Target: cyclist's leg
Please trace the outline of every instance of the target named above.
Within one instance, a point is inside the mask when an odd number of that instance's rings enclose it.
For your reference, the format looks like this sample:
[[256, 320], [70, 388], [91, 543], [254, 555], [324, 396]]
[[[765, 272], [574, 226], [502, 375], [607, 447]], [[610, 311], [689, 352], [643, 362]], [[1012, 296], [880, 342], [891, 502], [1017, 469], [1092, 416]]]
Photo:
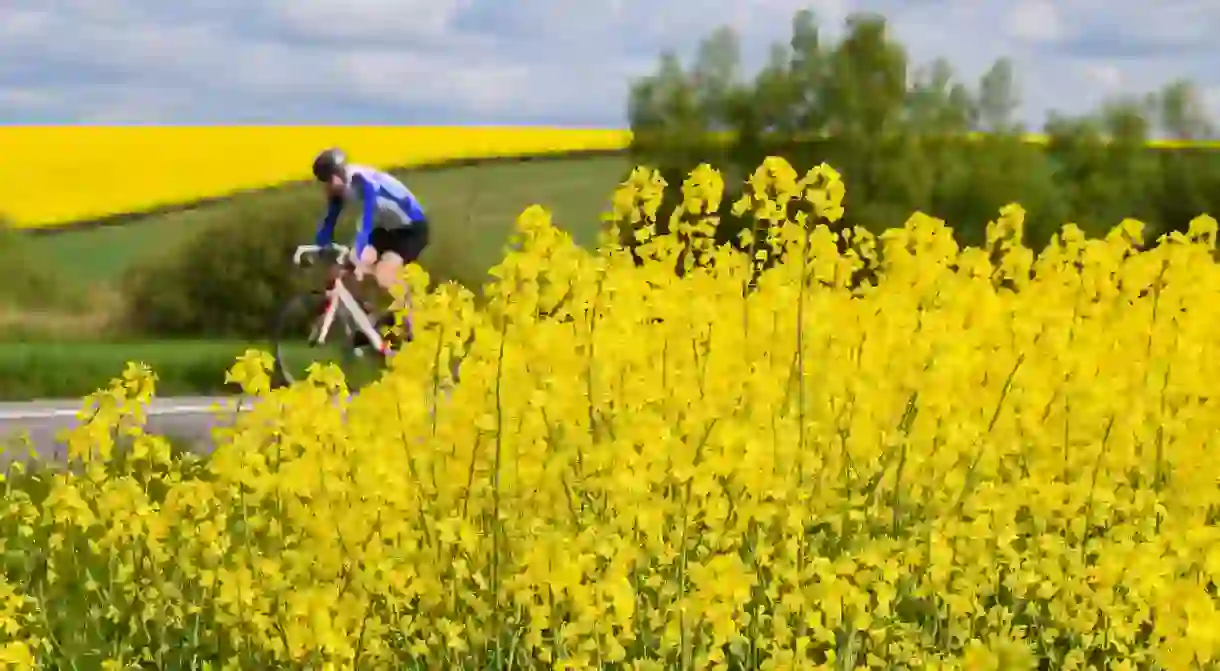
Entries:
[[[387, 231], [385, 249], [379, 250], [379, 256], [373, 272], [377, 282], [386, 293], [392, 295], [392, 288], [401, 282], [401, 271], [405, 264], [415, 262], [426, 246], [428, 241], [427, 221], [420, 221], [409, 227]], [[392, 300], [390, 310], [378, 326], [392, 325], [394, 320], [394, 312], [410, 306]], [[408, 327], [406, 334], [408, 342], [412, 336]], [[409, 296], [404, 296], [404, 300], [409, 303]]]
[[379, 319], [377, 325], [380, 330], [393, 327], [395, 319], [395, 314], [400, 308], [393, 296], [392, 289], [395, 284], [399, 282], [400, 271], [404, 264], [404, 261], [399, 253], [391, 250], [380, 253], [373, 270], [373, 274], [379, 287], [390, 297], [389, 307]]
[[373, 275], [378, 285], [388, 293], [394, 285], [400, 281], [401, 270], [405, 264], [405, 260], [398, 251], [392, 249], [379, 252], [377, 260], [373, 268]]
[[[391, 248], [393, 241], [389, 231], [381, 227], [375, 227], [371, 234], [368, 243], [378, 255], [378, 261], [374, 262], [371, 274], [374, 281], [379, 285], [376, 290], [370, 291], [367, 280], [356, 287], [357, 295], [362, 307], [370, 317], [375, 317], [379, 311], [376, 306], [381, 303], [380, 298], [381, 288], [376, 269], [386, 251]], [[368, 345], [369, 341], [363, 332], [356, 332], [353, 337], [353, 346], [358, 349]], [[379, 331], [384, 332], [384, 324], [379, 320], [375, 320], [373, 325]]]
[[400, 282], [401, 272], [404, 265], [416, 262], [428, 243], [428, 225], [426, 220], [421, 220], [408, 227], [387, 231], [387, 243], [384, 249], [379, 249], [379, 258], [374, 270], [378, 283], [387, 291]]
[[[430, 228], [429, 222], [426, 218], [422, 218], [414, 223], [408, 234], [404, 239], [400, 253], [405, 263], [418, 263], [419, 258], [429, 244]], [[404, 301], [409, 317], [411, 307], [410, 302], [411, 298], [408, 292], [404, 292]], [[408, 340], [412, 339], [413, 335], [410, 330], [411, 325], [408, 321], [407, 328]]]

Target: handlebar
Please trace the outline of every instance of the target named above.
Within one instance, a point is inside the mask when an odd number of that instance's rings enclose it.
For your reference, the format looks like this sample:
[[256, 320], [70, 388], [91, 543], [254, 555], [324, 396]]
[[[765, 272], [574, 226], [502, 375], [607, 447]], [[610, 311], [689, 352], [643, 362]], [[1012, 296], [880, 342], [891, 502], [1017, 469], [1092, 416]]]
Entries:
[[310, 256], [315, 256], [319, 257], [326, 253], [334, 253], [335, 261], [339, 263], [343, 263], [350, 259], [350, 248], [344, 245], [331, 243], [333, 244], [323, 246], [315, 245], [306, 245], [298, 246], [293, 255], [293, 264], [299, 266]]

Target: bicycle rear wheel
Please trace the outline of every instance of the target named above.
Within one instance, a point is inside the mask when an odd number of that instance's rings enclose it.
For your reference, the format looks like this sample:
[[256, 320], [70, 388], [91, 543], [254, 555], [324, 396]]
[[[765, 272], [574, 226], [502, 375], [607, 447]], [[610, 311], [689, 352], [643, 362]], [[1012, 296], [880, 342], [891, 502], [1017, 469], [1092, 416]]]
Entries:
[[349, 321], [337, 314], [325, 334], [321, 333], [327, 301], [326, 294], [314, 292], [295, 296], [285, 304], [278, 315], [274, 326], [273, 341], [275, 364], [273, 380], [277, 386], [287, 386], [307, 378], [311, 364], [336, 364], [343, 372], [349, 388], [354, 391], [380, 378], [385, 369], [384, 357], [370, 347], [356, 348], [353, 341], [354, 331]]

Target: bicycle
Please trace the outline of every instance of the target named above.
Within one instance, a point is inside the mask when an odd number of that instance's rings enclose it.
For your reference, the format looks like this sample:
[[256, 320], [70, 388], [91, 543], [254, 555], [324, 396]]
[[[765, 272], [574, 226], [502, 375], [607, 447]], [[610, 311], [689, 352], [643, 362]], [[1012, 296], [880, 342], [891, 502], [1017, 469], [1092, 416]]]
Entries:
[[[353, 270], [349, 247], [337, 244], [324, 246], [302, 245], [293, 252], [293, 264], [299, 267], [312, 265], [314, 258], [334, 256], [326, 290], [299, 294], [289, 299], [279, 313], [273, 327], [274, 371], [276, 383], [285, 386], [306, 378], [308, 366], [312, 363], [335, 362], [343, 371], [349, 388], [354, 390], [380, 377], [394, 350], [377, 328], [370, 312], [352, 293], [345, 281]], [[339, 348], [332, 362], [309, 354], [322, 354], [336, 324], [341, 327], [341, 337], [330, 342]], [[308, 335], [302, 348], [288, 339], [289, 335], [307, 330]], [[405, 327], [405, 341], [411, 341], [411, 328], [409, 318]], [[366, 343], [356, 344], [357, 335], [363, 335]], [[297, 363], [298, 354], [304, 361]]]

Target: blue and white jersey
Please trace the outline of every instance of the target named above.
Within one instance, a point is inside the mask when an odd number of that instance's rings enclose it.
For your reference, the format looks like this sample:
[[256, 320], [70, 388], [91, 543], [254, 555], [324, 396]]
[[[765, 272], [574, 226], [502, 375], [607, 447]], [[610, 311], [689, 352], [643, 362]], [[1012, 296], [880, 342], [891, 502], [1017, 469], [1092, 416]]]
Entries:
[[358, 256], [367, 245], [375, 226], [394, 229], [410, 227], [424, 219], [424, 211], [419, 201], [411, 191], [392, 175], [367, 166], [347, 165], [347, 191], [344, 196], [330, 199], [327, 212], [316, 235], [316, 244], [322, 246], [330, 244], [333, 240], [335, 227], [347, 199], [352, 196], [359, 198], [363, 207], [362, 221], [355, 240], [354, 251]]

